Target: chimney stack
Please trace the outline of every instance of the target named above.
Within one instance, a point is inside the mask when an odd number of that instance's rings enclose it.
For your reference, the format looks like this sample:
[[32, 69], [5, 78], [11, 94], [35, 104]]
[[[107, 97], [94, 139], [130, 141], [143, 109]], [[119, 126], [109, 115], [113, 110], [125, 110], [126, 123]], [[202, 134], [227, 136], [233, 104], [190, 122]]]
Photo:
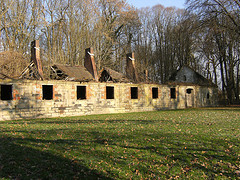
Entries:
[[148, 70], [144, 70], [145, 76], [145, 81], [148, 82]]
[[40, 59], [40, 51], [39, 44], [39, 40], [35, 40], [31, 42], [31, 60], [34, 64], [42, 80], [43, 80], [43, 76], [42, 63]]
[[93, 48], [88, 48], [86, 49], [85, 50], [85, 54], [84, 65], [86, 69], [90, 72], [96, 81], [98, 81], [98, 77], [95, 61], [94, 59]]
[[134, 53], [129, 53], [128, 55], [127, 53], [126, 60], [126, 76], [130, 79], [131, 79], [136, 82], [138, 82], [139, 81], [138, 76], [135, 65], [135, 62]]

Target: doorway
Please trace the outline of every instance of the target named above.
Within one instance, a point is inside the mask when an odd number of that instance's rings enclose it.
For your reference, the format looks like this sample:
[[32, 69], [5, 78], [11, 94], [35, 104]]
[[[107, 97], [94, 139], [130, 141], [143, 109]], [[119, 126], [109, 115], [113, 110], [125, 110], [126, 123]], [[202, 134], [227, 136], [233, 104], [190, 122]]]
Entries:
[[189, 108], [194, 107], [194, 94], [193, 89], [189, 88], [187, 89], [186, 90], [186, 107]]

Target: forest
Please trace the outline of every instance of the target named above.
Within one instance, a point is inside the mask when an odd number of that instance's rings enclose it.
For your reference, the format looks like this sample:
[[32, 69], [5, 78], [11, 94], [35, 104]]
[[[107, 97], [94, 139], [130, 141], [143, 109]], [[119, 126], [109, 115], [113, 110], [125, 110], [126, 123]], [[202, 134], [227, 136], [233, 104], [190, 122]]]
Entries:
[[147, 69], [149, 78], [158, 83], [166, 83], [173, 72], [183, 65], [188, 65], [202, 75], [217, 84], [222, 93], [222, 99], [227, 100], [228, 103], [239, 103], [240, 59], [240, 0], [186, 0], [186, 9], [180, 9], [173, 7], [165, 7], [159, 4], [153, 7], [149, 7], [138, 9], [129, 5], [126, 0], [0, 0], [0, 51], [15, 51], [24, 55], [26, 59], [30, 59], [30, 42], [37, 39], [40, 41], [41, 58], [45, 67], [44, 71], [48, 71], [47, 67], [54, 64], [61, 64], [76, 65], [83, 64], [85, 49], [89, 47], [93, 48], [98, 71], [104, 67], [108, 67], [125, 74], [126, 54], [130, 52], [135, 52], [137, 71], [141, 76]]

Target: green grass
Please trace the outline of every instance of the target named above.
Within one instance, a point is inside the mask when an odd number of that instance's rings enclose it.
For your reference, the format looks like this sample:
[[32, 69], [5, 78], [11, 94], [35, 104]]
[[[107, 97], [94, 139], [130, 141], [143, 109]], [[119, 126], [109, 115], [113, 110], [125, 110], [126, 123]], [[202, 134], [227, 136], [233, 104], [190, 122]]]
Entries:
[[240, 109], [236, 108], [230, 109], [197, 109], [166, 111], [106, 115], [97, 115], [77, 117], [45, 119], [30, 120], [4, 121], [0, 122], [0, 179], [6, 179], [117, 179], [169, 179], [173, 178], [188, 179], [236, 179], [240, 178], [240, 128]]

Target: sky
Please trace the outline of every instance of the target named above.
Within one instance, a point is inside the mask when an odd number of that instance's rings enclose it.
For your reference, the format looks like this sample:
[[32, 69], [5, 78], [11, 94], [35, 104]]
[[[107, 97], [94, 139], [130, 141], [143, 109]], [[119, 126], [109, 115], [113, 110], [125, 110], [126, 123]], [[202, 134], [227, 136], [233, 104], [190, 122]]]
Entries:
[[128, 3], [136, 7], [137, 8], [148, 7], [152, 7], [158, 4], [160, 4], [164, 6], [165, 7], [174, 6], [178, 8], [184, 8], [184, 6], [185, 0], [127, 0]]

